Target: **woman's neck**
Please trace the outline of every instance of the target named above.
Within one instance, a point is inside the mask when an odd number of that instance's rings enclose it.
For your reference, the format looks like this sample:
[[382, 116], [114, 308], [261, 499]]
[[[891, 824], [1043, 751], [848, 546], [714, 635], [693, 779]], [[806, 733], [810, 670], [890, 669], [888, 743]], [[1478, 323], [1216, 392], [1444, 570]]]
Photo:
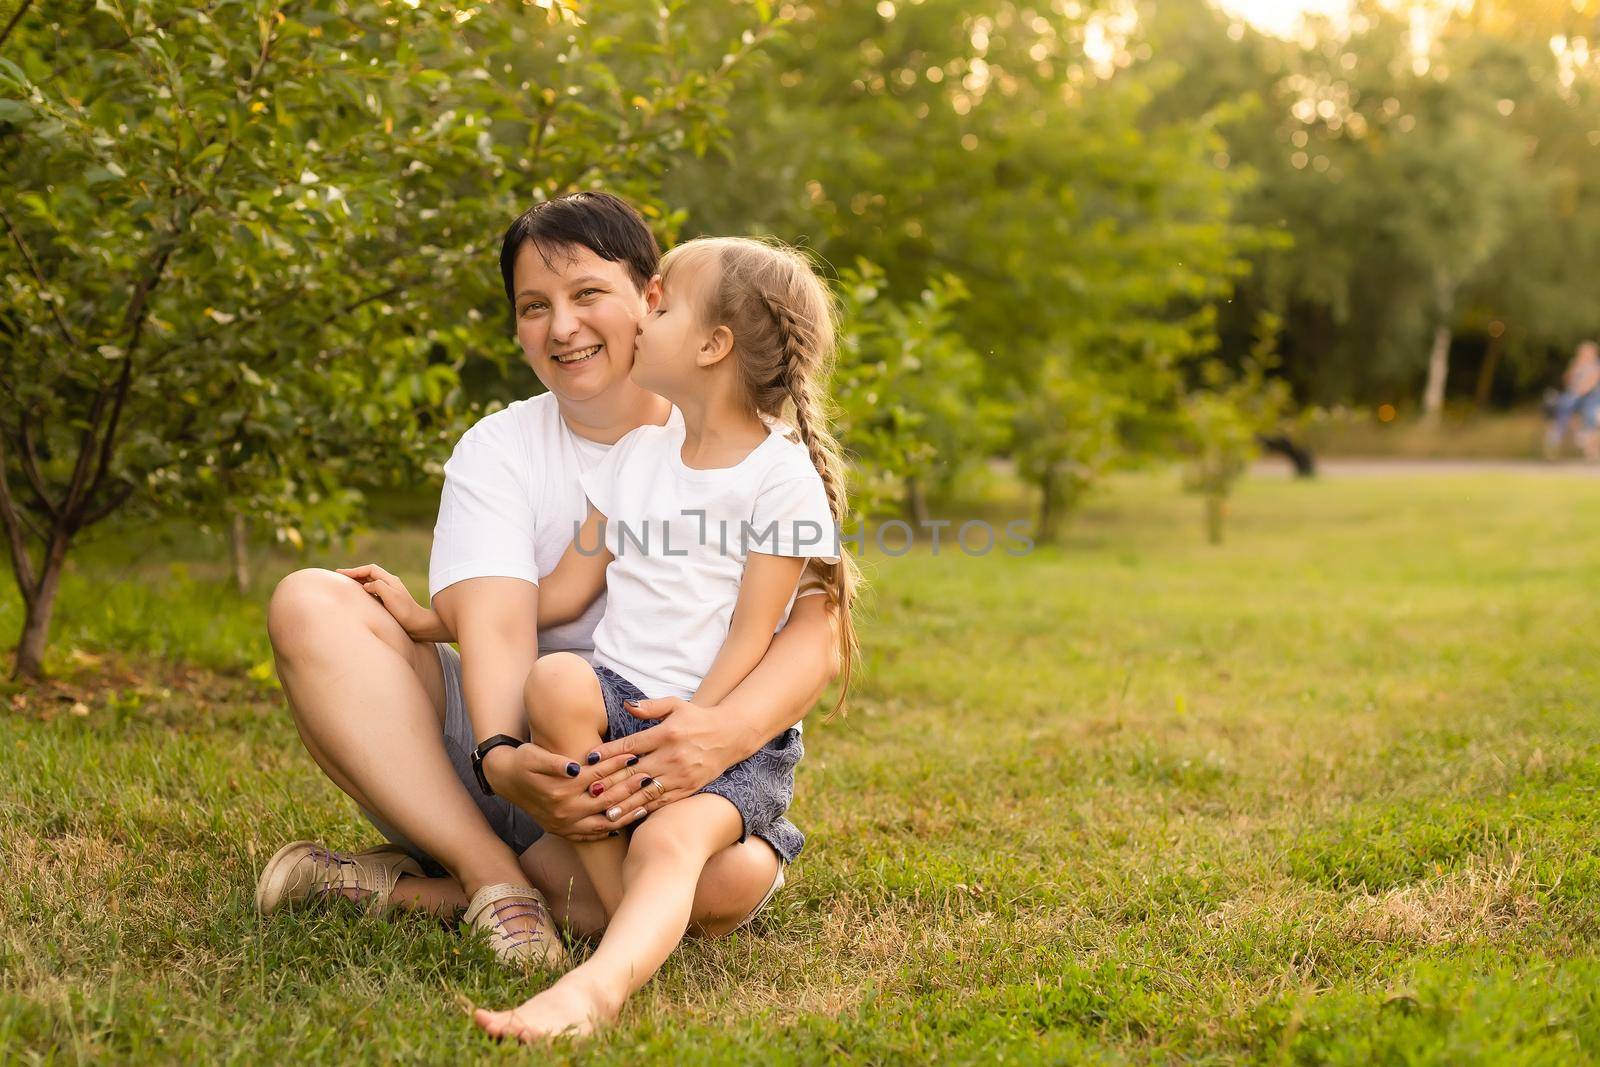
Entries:
[[623, 380], [615, 390], [583, 402], [569, 401], [558, 398], [562, 418], [574, 433], [586, 439], [605, 444], [613, 444], [631, 431], [643, 425], [664, 425], [669, 418], [672, 405], [667, 399], [639, 387], [630, 380]]

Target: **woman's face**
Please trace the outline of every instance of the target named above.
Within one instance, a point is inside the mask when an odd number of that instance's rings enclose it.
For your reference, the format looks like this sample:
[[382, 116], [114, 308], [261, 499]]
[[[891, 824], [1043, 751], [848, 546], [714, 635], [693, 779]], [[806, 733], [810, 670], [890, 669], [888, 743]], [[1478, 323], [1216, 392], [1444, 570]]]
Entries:
[[632, 379], [640, 387], [671, 399], [682, 395], [686, 386], [691, 385], [700, 367], [700, 355], [714, 347], [714, 327], [704, 321], [703, 310], [708, 304], [711, 271], [685, 263], [662, 282], [661, 298], [640, 324], [634, 348]]
[[519, 249], [512, 272], [517, 337], [525, 359], [542, 383], [559, 398], [575, 402], [594, 401], [627, 380], [634, 358], [634, 345], [640, 321], [659, 298], [659, 284], [654, 278], [641, 293], [623, 263], [604, 259], [586, 247], [577, 245], [547, 250], [545, 254], [530, 241]]

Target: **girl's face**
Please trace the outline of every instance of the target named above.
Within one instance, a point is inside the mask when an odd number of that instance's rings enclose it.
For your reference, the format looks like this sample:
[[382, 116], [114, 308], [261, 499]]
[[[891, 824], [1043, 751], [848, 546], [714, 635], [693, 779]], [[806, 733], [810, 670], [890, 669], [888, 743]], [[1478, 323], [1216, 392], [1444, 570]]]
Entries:
[[715, 349], [714, 326], [704, 321], [704, 308], [708, 306], [714, 267], [690, 263], [680, 265], [663, 280], [661, 300], [642, 320], [635, 344], [631, 378], [638, 386], [673, 400], [693, 388], [697, 373], [704, 365], [702, 357]]

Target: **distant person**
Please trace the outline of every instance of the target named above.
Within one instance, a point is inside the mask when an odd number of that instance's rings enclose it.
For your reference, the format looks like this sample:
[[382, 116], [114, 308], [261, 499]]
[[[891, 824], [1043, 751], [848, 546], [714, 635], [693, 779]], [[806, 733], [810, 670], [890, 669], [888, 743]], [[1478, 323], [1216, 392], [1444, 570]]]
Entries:
[[1565, 433], [1574, 416], [1579, 418], [1579, 426], [1574, 435], [1584, 459], [1592, 461], [1600, 458], [1600, 343], [1586, 339], [1578, 345], [1573, 358], [1563, 376], [1563, 389], [1550, 406], [1550, 420], [1545, 439], [1546, 458], [1555, 459], [1559, 454]]

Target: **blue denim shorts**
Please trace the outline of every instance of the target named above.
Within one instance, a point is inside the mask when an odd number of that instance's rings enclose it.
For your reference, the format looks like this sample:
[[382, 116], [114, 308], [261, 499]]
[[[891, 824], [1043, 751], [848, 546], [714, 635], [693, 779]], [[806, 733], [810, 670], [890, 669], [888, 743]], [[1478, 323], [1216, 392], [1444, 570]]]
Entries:
[[[805, 752], [800, 731], [790, 728], [769, 742], [750, 757], [731, 766], [723, 774], [699, 791], [725, 797], [740, 813], [744, 825], [740, 840], [753, 835], [767, 842], [785, 864], [794, 861], [804, 846], [804, 835], [784, 816], [793, 798], [794, 770]], [[657, 725], [661, 720], [642, 720], [628, 713], [622, 703], [647, 699], [647, 695], [618, 673], [599, 665], [594, 667], [603, 695], [608, 726], [606, 741], [626, 737]]]

